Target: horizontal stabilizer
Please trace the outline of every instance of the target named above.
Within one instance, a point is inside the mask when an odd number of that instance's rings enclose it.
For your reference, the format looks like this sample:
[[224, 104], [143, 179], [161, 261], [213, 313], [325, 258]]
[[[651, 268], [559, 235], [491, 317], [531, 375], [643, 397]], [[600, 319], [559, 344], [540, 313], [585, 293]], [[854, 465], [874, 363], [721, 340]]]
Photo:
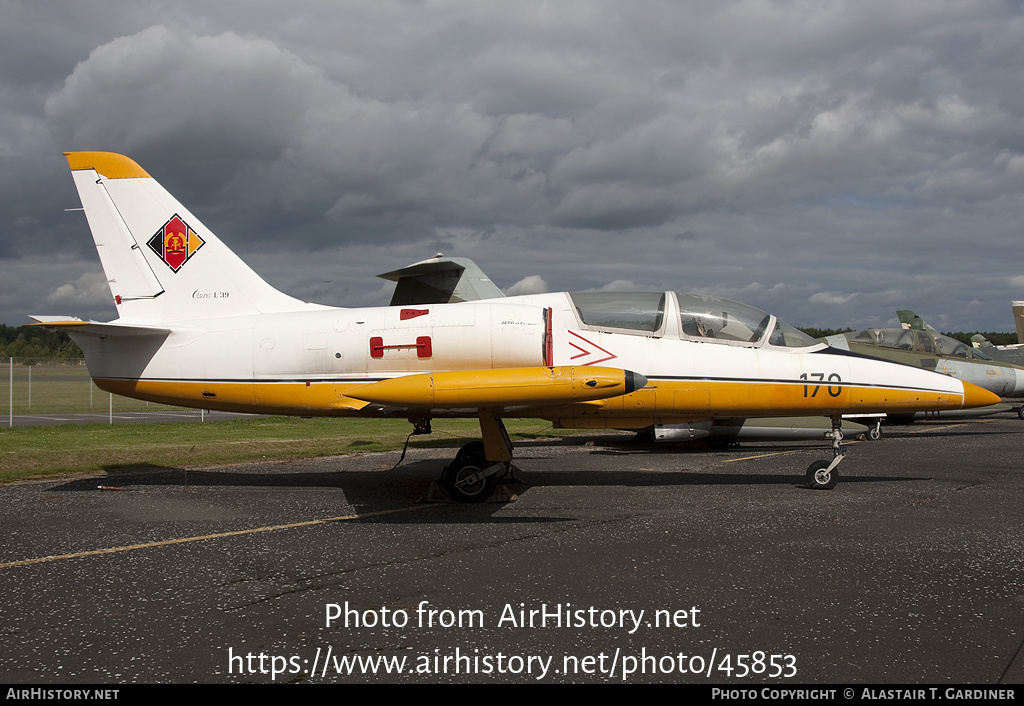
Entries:
[[67, 333], [105, 338], [112, 337], [140, 337], [147, 336], [156, 337], [165, 336], [170, 333], [170, 329], [152, 326], [120, 324], [115, 322], [105, 323], [90, 321], [84, 321], [75, 317], [43, 316], [29, 316], [38, 323], [29, 325], [43, 327], [54, 330], [61, 330]]

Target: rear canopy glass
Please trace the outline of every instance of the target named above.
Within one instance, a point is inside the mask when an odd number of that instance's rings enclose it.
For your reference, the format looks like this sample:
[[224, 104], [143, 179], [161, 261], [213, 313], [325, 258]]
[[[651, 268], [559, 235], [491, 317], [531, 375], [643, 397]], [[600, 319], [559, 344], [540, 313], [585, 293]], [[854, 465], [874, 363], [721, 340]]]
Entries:
[[664, 319], [665, 299], [665, 292], [574, 292], [570, 296], [582, 322], [589, 326], [653, 333], [660, 330]]

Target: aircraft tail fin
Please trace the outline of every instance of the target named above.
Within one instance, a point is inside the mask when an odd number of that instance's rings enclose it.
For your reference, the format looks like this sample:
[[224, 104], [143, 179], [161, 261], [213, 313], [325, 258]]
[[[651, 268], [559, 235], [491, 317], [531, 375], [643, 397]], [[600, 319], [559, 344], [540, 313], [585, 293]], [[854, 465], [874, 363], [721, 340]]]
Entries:
[[402, 306], [462, 302], [505, 297], [503, 293], [471, 259], [451, 257], [446, 258], [440, 253], [434, 257], [400, 269], [378, 275], [380, 277], [397, 283], [390, 306]]
[[897, 316], [904, 328], [926, 331], [930, 331], [934, 333], [939, 333], [936, 329], [928, 324], [919, 316], [910, 310], [897, 310]]
[[1017, 335], [1018, 344], [1024, 344], [1024, 301], [1015, 301], [1011, 303]]
[[271, 287], [133, 160], [119, 154], [100, 152], [65, 152], [120, 318], [135, 321], [161, 321], [314, 308]]

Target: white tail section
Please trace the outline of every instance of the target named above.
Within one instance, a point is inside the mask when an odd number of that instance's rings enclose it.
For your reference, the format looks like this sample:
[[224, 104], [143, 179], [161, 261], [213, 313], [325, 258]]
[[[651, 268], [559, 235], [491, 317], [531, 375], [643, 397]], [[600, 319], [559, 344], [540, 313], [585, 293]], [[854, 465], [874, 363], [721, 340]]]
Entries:
[[318, 309], [318, 305], [304, 303], [271, 287], [133, 160], [118, 154], [99, 152], [78, 152], [66, 154], [94, 239], [121, 320], [145, 322], [168, 321], [223, 316]]

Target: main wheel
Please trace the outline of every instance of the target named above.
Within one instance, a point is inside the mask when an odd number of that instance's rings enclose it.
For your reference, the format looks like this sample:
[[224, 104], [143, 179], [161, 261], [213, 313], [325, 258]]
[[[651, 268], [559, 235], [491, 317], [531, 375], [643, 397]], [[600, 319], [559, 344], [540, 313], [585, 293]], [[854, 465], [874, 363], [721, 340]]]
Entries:
[[881, 430], [879, 425], [871, 425], [867, 432], [867, 438], [870, 440], [875, 441], [879, 440], [882, 436]]
[[831, 463], [827, 461], [818, 461], [811, 464], [808, 468], [806, 474], [806, 479], [808, 487], [815, 489], [819, 489], [826, 490], [834, 488], [838, 482], [838, 472], [834, 468], [830, 473], [827, 469]]
[[474, 481], [467, 481], [467, 479], [487, 468], [491, 465], [482, 453], [467, 453], [463, 455], [462, 451], [445, 471], [442, 480], [449, 497], [456, 502], [469, 503], [478, 503], [485, 502], [493, 493], [497, 484], [497, 475], [493, 474]]
[[485, 448], [483, 442], [478, 440], [467, 443], [460, 448], [455, 457], [456, 463], [464, 461], [472, 456], [477, 455], [483, 456], [485, 452]]
[[1023, 406], [1017, 410], [1018, 417], [1022, 420], [1024, 420], [1024, 406]]

